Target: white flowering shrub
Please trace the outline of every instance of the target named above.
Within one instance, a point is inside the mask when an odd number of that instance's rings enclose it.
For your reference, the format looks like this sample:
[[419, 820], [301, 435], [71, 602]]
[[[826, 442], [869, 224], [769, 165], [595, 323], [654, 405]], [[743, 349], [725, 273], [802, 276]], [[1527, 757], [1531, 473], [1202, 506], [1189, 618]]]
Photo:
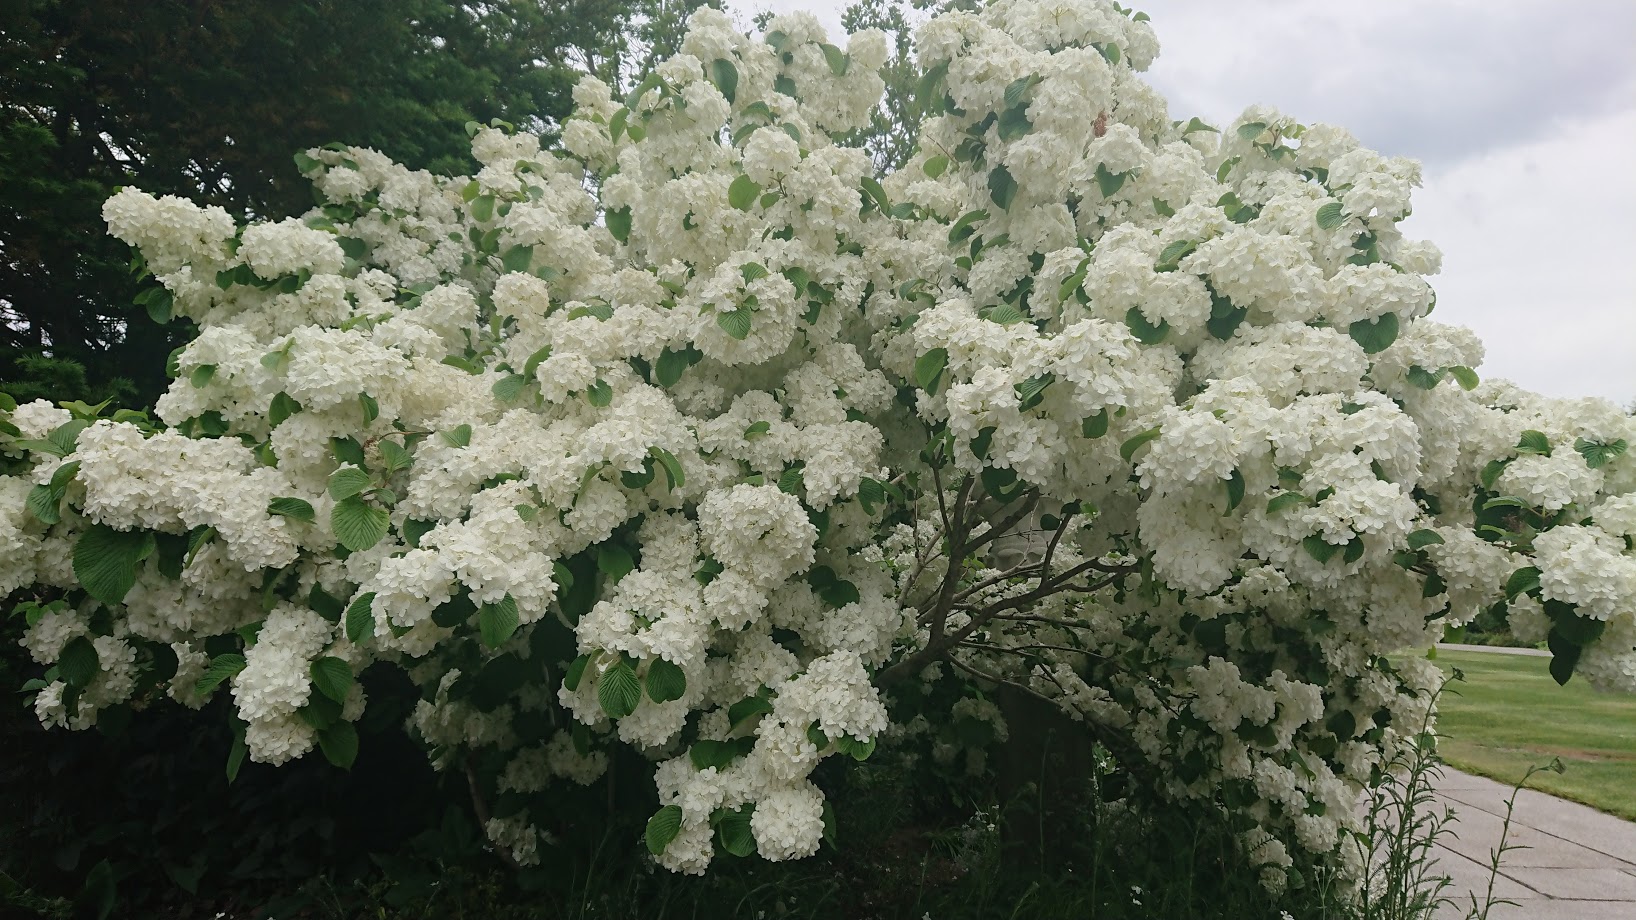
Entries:
[[475, 178], [411, 173], [369, 150], [333, 147], [296, 156], [324, 203], [299, 219], [239, 226], [223, 211], [125, 189], [104, 207], [112, 233], [136, 247], [156, 280], [148, 306], [198, 323], [156, 416], [5, 401], [0, 440], [0, 590], [22, 595], [28, 652], [47, 671], [27, 687], [42, 723], [84, 729], [111, 707], [230, 698], [238, 739], [228, 761], [285, 762], [314, 750], [345, 767], [356, 755], [366, 667], [403, 668], [423, 693], [408, 729], [490, 800], [489, 836], [523, 865], [538, 859], [553, 798], [600, 777], [616, 744], [650, 758], [661, 804], [645, 843], [668, 869], [702, 873], [718, 851], [793, 860], [818, 849], [830, 814], [810, 775], [825, 757], [868, 757], [877, 743], [925, 736], [941, 761], [1007, 738], [1003, 716], [981, 693], [1004, 683], [1057, 705], [1152, 771], [1166, 796], [1226, 809], [1242, 830], [1246, 858], [1276, 890], [1296, 852], [1356, 870], [1356, 794], [1424, 725], [1438, 672], [1412, 654], [1482, 610], [1502, 605], [1517, 636], [1549, 643], [1555, 677], [1636, 691], [1636, 422], [1608, 402], [1548, 400], [1476, 375], [1483, 348], [1469, 332], [1432, 321], [1437, 250], [1399, 234], [1419, 167], [1363, 148], [1346, 132], [1254, 107], [1225, 129], [1176, 118], [1140, 76], [1159, 49], [1149, 22], [1104, 0], [999, 0], [980, 12], [940, 15], [918, 34], [923, 94], [943, 102], [904, 170], [876, 177], [865, 154], [830, 140], [864, 124], [882, 89], [883, 36], [867, 31], [831, 45], [811, 15], [779, 16], [757, 37], [702, 9], [679, 53], [621, 101], [587, 78], [558, 152], [495, 128], [474, 131]]

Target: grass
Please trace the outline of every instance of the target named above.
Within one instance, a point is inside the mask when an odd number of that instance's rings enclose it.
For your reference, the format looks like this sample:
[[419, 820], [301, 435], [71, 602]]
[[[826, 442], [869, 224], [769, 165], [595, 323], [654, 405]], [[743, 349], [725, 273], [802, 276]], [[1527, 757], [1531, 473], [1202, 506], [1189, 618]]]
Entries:
[[1529, 786], [1631, 820], [1636, 820], [1636, 698], [1596, 692], [1578, 678], [1561, 687], [1547, 673], [1548, 659], [1499, 653], [1445, 651], [1438, 652], [1436, 662], [1446, 672], [1459, 669], [1466, 680], [1450, 685], [1442, 696], [1438, 729], [1443, 757], [1451, 766], [1513, 785], [1531, 767], [1559, 757], [1566, 769], [1561, 775], [1548, 771], [1535, 774]]

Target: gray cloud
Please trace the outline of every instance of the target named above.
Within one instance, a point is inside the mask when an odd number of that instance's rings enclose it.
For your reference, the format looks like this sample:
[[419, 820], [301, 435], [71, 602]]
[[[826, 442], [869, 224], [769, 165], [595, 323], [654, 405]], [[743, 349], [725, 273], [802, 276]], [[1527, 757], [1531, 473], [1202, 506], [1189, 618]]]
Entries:
[[1450, 164], [1493, 147], [1545, 136], [1576, 119], [1610, 113], [1636, 101], [1636, 61], [1629, 52], [1636, 37], [1636, 3], [1620, 0], [1501, 2], [1398, 0], [1343, 4], [1265, 0], [1219, 3], [1208, 0], [1148, 0], [1163, 51], [1148, 77], [1170, 98], [1177, 117], [1197, 113], [1227, 121], [1251, 103], [1268, 103], [1299, 119], [1345, 125], [1365, 143], [1386, 153], [1418, 157], [1429, 166]]

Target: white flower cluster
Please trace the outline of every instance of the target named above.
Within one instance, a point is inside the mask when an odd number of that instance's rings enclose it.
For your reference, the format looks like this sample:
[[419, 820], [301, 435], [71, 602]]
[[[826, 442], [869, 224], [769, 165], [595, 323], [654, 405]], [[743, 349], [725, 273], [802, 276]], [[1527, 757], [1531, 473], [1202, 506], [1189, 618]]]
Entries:
[[1358, 787], [1430, 721], [1435, 668], [1387, 661], [1500, 604], [1519, 635], [1568, 650], [1586, 682], [1636, 692], [1636, 421], [1604, 401], [1552, 401], [1476, 376], [1483, 350], [1468, 332], [1431, 322], [1436, 250], [1398, 232], [1419, 167], [1363, 149], [1344, 131], [1253, 108], [1225, 129], [1175, 119], [1140, 75], [1158, 51], [1151, 26], [1106, 0], [999, 0], [931, 19], [917, 39], [932, 111], [910, 164], [877, 180], [864, 153], [834, 140], [868, 121], [887, 47], [875, 31], [832, 45], [809, 14], [773, 17], [762, 36], [739, 35], [719, 11], [699, 10], [681, 50], [620, 101], [596, 79], [581, 82], [559, 152], [493, 128], [472, 138], [479, 173], [454, 180], [406, 170], [369, 150], [307, 150], [303, 162], [326, 204], [296, 219], [238, 227], [221, 211], [122, 190], [104, 212], [200, 334], [178, 354], [158, 422], [77, 404], [0, 404], [0, 588], [37, 598], [23, 644], [48, 673], [33, 700], [42, 722], [83, 729], [107, 706], [167, 696], [196, 708], [225, 683], [251, 759], [279, 763], [313, 750], [350, 764], [367, 667], [403, 667], [423, 694], [409, 725], [442, 768], [483, 754], [499, 809], [486, 830], [521, 863], [539, 861], [552, 789], [601, 777], [616, 743], [652, 759], [661, 802], [646, 841], [667, 868], [700, 873], [719, 849], [787, 860], [815, 852], [827, 810], [811, 773], [824, 757], [868, 757], [878, 739], [920, 737], [937, 720], [1003, 743], [1006, 714], [972, 692], [892, 733], [891, 709], [936, 684], [1010, 685], [1124, 738], [1177, 799], [1243, 802], [1246, 856], [1277, 889], [1298, 852], [1343, 861]]

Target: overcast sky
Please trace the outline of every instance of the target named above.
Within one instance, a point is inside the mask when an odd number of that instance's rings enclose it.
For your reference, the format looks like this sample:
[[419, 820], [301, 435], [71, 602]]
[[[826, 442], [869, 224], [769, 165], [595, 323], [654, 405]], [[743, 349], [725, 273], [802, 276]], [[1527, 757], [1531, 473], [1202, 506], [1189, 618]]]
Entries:
[[[1152, 17], [1163, 51], [1147, 76], [1170, 100], [1172, 118], [1200, 117], [1222, 126], [1250, 104], [1269, 104], [1300, 121], [1343, 124], [1370, 147], [1423, 161], [1425, 182], [1404, 232], [1435, 241], [1445, 255], [1435, 319], [1473, 327], [1488, 347], [1483, 371], [1553, 396], [1597, 395], [1627, 405], [1636, 399], [1636, 3], [1631, 0], [1382, 0], [1342, 4], [1320, 0], [1137, 0]], [[845, 0], [728, 0], [734, 11], [810, 9], [837, 33]]]

